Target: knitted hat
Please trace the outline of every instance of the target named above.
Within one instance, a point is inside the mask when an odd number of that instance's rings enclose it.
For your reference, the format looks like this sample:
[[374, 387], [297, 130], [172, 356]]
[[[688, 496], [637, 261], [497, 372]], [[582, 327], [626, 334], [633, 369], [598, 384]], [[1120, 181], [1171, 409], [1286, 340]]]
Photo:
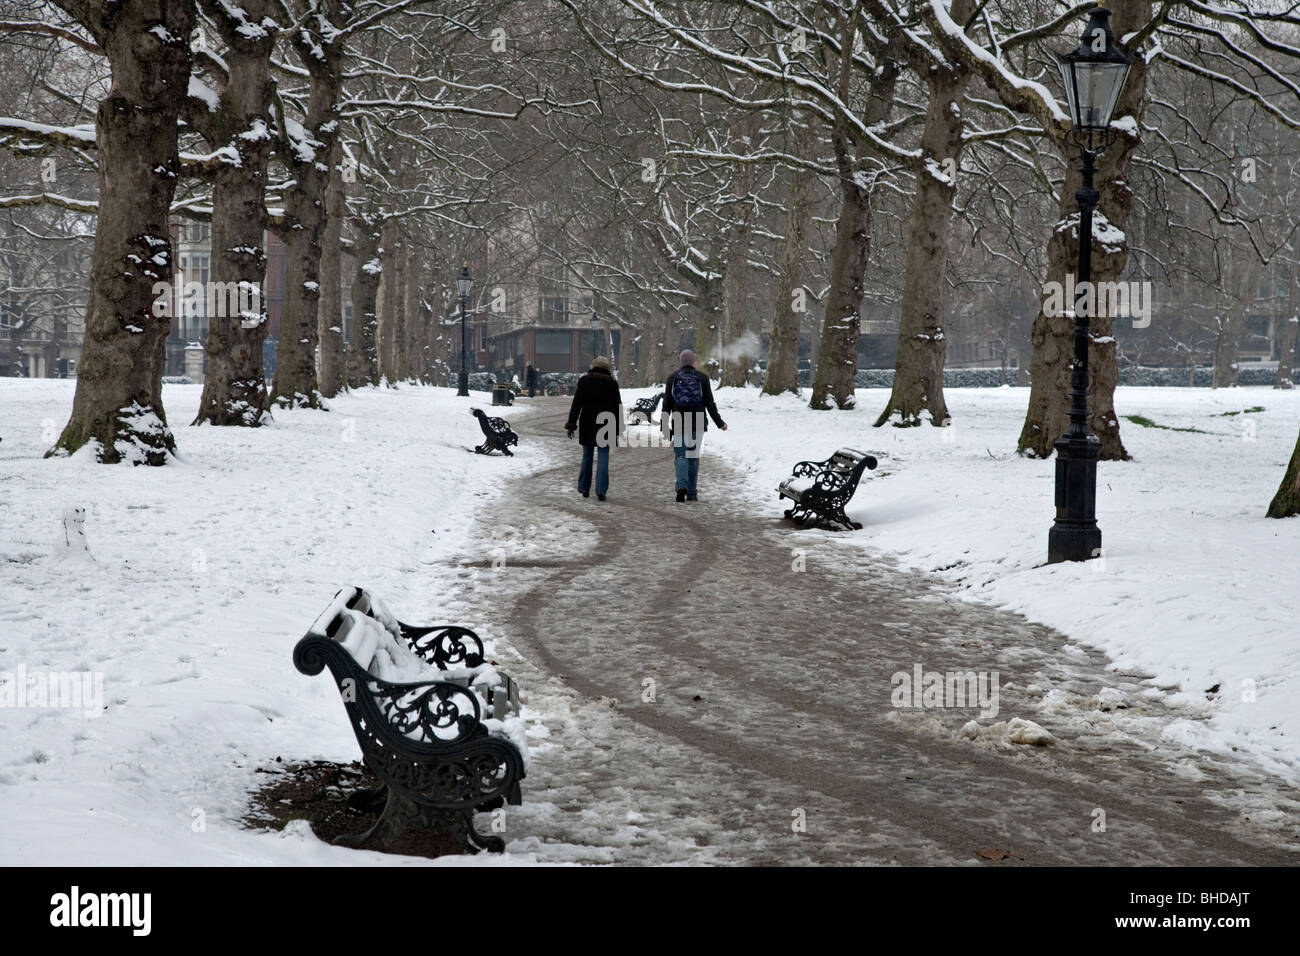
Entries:
[[681, 352], [679, 356], [679, 364], [684, 367], [687, 366], [694, 366], [697, 361], [696, 353], [690, 349], [686, 349]]
[[596, 356], [591, 363], [591, 367], [602, 369], [605, 371], [611, 371], [612, 367], [609, 359], [603, 356]]

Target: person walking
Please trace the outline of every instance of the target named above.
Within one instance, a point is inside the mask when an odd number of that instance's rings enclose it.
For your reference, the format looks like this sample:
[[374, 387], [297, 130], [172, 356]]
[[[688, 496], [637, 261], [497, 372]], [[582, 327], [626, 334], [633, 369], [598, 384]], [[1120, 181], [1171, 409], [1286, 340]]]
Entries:
[[680, 353], [679, 360], [680, 368], [668, 377], [664, 391], [664, 404], [660, 422], [663, 434], [673, 440], [676, 498], [677, 502], [698, 500], [697, 489], [700, 448], [707, 425], [706, 411], [720, 429], [725, 431], [728, 427], [719, 414], [713, 397], [710, 379], [694, 367], [698, 356], [689, 348]]
[[526, 367], [526, 372], [525, 381], [530, 398], [535, 397], [535, 392], [538, 381], [538, 373], [535, 367], [530, 363]]
[[590, 496], [594, 465], [595, 490], [599, 501], [606, 500], [609, 482], [609, 461], [610, 449], [624, 432], [621, 397], [618, 384], [612, 373], [611, 364], [607, 358], [599, 356], [592, 360], [591, 369], [578, 380], [565, 429], [569, 438], [574, 438], [576, 432], [583, 449], [583, 455], [578, 480], [578, 489], [584, 498]]

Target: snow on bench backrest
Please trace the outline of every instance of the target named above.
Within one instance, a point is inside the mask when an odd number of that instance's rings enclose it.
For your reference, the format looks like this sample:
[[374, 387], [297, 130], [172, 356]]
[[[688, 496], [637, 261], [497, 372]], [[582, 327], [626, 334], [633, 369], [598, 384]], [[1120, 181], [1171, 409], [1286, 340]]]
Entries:
[[380, 600], [374, 594], [351, 587], [341, 589], [309, 629], [309, 633], [321, 637], [331, 637], [347, 650], [362, 669], [381, 680], [392, 683], [405, 683], [437, 679], [439, 674], [410, 649], [401, 637], [400, 626]]
[[391, 683], [411, 683], [439, 679], [439, 673], [428, 665], [378, 621], [354, 609], [344, 608], [339, 612], [342, 620], [333, 638], [348, 652], [362, 669], [380, 680]]
[[329, 637], [328, 629], [338, 615], [344, 610], [357, 594], [358, 589], [349, 587], [338, 591], [327, 608], [318, 616], [309, 629], [310, 634], [320, 637]]

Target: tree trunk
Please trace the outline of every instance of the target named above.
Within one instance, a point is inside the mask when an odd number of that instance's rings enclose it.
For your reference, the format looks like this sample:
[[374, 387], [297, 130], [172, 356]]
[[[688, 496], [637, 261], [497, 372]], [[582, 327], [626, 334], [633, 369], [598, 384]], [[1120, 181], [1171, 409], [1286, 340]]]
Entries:
[[[697, 275], [688, 276], [694, 286], [696, 294], [695, 309], [697, 320], [694, 350], [697, 355], [697, 367], [702, 370], [709, 361], [716, 358], [721, 345], [722, 331], [721, 324], [724, 320], [725, 284], [725, 272], [721, 275], [712, 271], [703, 279]], [[666, 345], [670, 350], [675, 347], [677, 339], [670, 334], [673, 340]], [[668, 329], [674, 325], [669, 317]]]
[[286, 191], [284, 224], [279, 232], [286, 251], [286, 281], [276, 368], [270, 400], [286, 407], [320, 407], [320, 396], [316, 372], [317, 322], [320, 294], [320, 260], [326, 220], [326, 195], [330, 178], [329, 158], [341, 124], [338, 107], [342, 86], [342, 48], [346, 35], [334, 31], [342, 20], [342, 0], [325, 0], [323, 12], [292, 34], [292, 41], [311, 77], [306, 119], [300, 129], [301, 139], [289, 135], [281, 156], [295, 183]]
[[1298, 436], [1296, 445], [1281, 484], [1268, 509], [1267, 517], [1282, 518], [1300, 514], [1300, 436]]
[[345, 189], [339, 164], [342, 154], [341, 145], [336, 141], [330, 155], [330, 171], [326, 197], [326, 220], [322, 235], [320, 270], [321, 288], [317, 321], [317, 332], [319, 343], [318, 369], [320, 390], [323, 397], [332, 398], [346, 385], [343, 326], [342, 293], [342, 231], [345, 202]]
[[[860, 335], [860, 309], [865, 287], [865, 277], [870, 258], [873, 207], [870, 193], [858, 179], [866, 174], [855, 166], [847, 132], [842, 120], [836, 120], [831, 137], [843, 200], [837, 224], [835, 247], [832, 254], [831, 277], [810, 403], [812, 409], [847, 408], [855, 406], [854, 384]], [[869, 125], [883, 123], [890, 114], [900, 65], [887, 59], [876, 73], [863, 120]], [[847, 98], [849, 73], [847, 61], [842, 61], [840, 95]], [[845, 49], [851, 49], [851, 37], [846, 33], [843, 39]]]
[[724, 339], [721, 386], [743, 386], [748, 383], [750, 371], [758, 359], [760, 344], [748, 318], [746, 306], [750, 272], [748, 262], [750, 227], [746, 224], [737, 227], [728, 251], [728, 262], [723, 283], [724, 319]]
[[354, 245], [356, 252], [356, 272], [351, 291], [353, 307], [353, 339], [349, 348], [349, 385], [354, 388], [369, 385], [377, 385], [379, 381], [379, 365], [377, 341], [377, 297], [382, 275], [380, 260], [381, 227], [371, 216], [363, 214], [357, 218]]
[[[723, 343], [721, 385], [741, 387], [748, 383], [751, 370], [758, 360], [760, 343], [746, 307], [750, 276], [748, 259], [752, 234], [754, 210], [749, 198], [756, 180], [756, 166], [743, 163], [735, 178], [735, 191], [739, 199], [731, 214], [732, 227], [727, 246], [727, 263], [723, 279]], [[751, 117], [748, 122], [734, 124], [733, 133], [741, 133], [745, 144], [751, 141], [750, 133], [757, 132]]]
[[414, 245], [410, 244], [404, 259], [404, 292], [403, 301], [405, 344], [403, 349], [405, 378], [412, 381], [420, 381], [424, 375], [423, 313], [420, 300], [420, 262]]
[[98, 210], [83, 346], [71, 418], [48, 455], [75, 451], [94, 441], [99, 462], [163, 465], [176, 446], [162, 405], [162, 378], [171, 309], [162, 318], [155, 314], [156, 284], [174, 281], [169, 216], [179, 171], [177, 139], [178, 120], [186, 99], [191, 60], [188, 39], [197, 15], [193, 1], [175, 0], [163, 3], [69, 4], [65, 9], [85, 26], [102, 47], [110, 65], [112, 86], [97, 108]]
[[[393, 325], [392, 344], [392, 384], [408, 379], [407, 338], [408, 317], [406, 310], [406, 301], [408, 250], [406, 241], [399, 241], [392, 258], [392, 267], [388, 275], [392, 282], [390, 302], [392, 306], [391, 319]], [[475, 368], [475, 363], [470, 362], [471, 371]], [[472, 328], [467, 320], [467, 327]]]
[[380, 257], [382, 269], [377, 299], [378, 330], [377, 335], [381, 377], [390, 385], [395, 384], [398, 378], [396, 368], [400, 330], [400, 304], [398, 300], [397, 263], [400, 253], [398, 241], [398, 223], [390, 218], [383, 224]]
[[1283, 328], [1281, 342], [1279, 363], [1274, 387], [1278, 389], [1294, 389], [1293, 370], [1297, 339], [1297, 333], [1300, 329], [1300, 316], [1293, 316], [1289, 319], [1283, 320]]
[[1221, 323], [1216, 337], [1212, 378], [1212, 389], [1236, 387], [1239, 373], [1239, 349], [1246, 323], [1245, 308], [1244, 304], [1234, 302], [1227, 321]]
[[638, 355], [639, 345], [638, 341], [644, 334], [645, 328], [644, 324], [633, 326], [625, 319], [620, 323], [622, 328], [619, 361], [621, 381], [625, 388], [638, 388], [648, 384], [644, 379], [642, 372], [642, 364]]
[[865, 273], [870, 257], [872, 210], [869, 196], [850, 176], [841, 175], [843, 201], [837, 223], [835, 244], [832, 254], [830, 287], [827, 297], [818, 361], [814, 375], [810, 408], [851, 407], [855, 404], [854, 387], [860, 331], [860, 307], [864, 292]]
[[[270, 0], [246, 0], [238, 17], [217, 0], [205, 0], [204, 9], [221, 31], [227, 46], [224, 56], [230, 68], [210, 142], [211, 147], [228, 146], [238, 152], [239, 164], [220, 167], [213, 188], [211, 280], [229, 289], [232, 282], [256, 291], [256, 306], [238, 315], [209, 315], [209, 332], [204, 344], [207, 360], [203, 391], [194, 424], [255, 427], [260, 425], [268, 402], [262, 352], [268, 329], [264, 290], [266, 271], [265, 236], [265, 198], [266, 176], [273, 144], [270, 136], [273, 84], [270, 74], [270, 58], [276, 44], [276, 30], [265, 25], [273, 22]], [[240, 30], [246, 19], [264, 25], [261, 32]]]
[[[1063, 315], [1048, 316], [1042, 306], [1032, 326], [1031, 390], [1027, 414], [1018, 443], [1018, 452], [1031, 457], [1049, 458], [1055, 441], [1068, 427], [1070, 375], [1073, 364], [1073, 303], [1068, 303]], [[1094, 283], [1118, 281], [1129, 258], [1127, 238], [1123, 234], [1133, 206], [1129, 172], [1130, 161], [1139, 144], [1138, 138], [1117, 131], [1113, 145], [1097, 159], [1095, 181], [1100, 197], [1094, 219], [1091, 278]], [[1114, 407], [1114, 391], [1118, 377], [1112, 316], [1096, 315], [1090, 319], [1088, 424], [1099, 439], [1101, 460], [1128, 460]], [[1081, 184], [1078, 151], [1063, 139], [1056, 143], [1066, 162], [1067, 178], [1060, 193], [1059, 216], [1047, 249], [1047, 281], [1065, 284], [1067, 275], [1076, 277], [1078, 258], [1078, 210], [1075, 195]], [[1145, 103], [1147, 63], [1138, 55], [1133, 64], [1113, 115], [1141, 117]], [[1117, 38], [1135, 31], [1151, 19], [1151, 0], [1112, 0], [1112, 27]], [[1121, 233], [1108, 233], [1102, 228], [1107, 221]]]
[[795, 292], [802, 289], [804, 273], [803, 262], [807, 247], [807, 232], [811, 214], [811, 194], [816, 181], [816, 173], [803, 169], [792, 170], [788, 198], [785, 238], [782, 249], [781, 270], [776, 290], [768, 353], [768, 360], [763, 392], [774, 395], [786, 392], [798, 393], [798, 359], [800, 322], [803, 310], [795, 311]]
[[911, 213], [895, 373], [889, 402], [875, 423], [877, 428], [892, 420], [898, 426], [921, 425], [923, 413], [929, 413], [931, 425], [941, 426], [950, 421], [943, 390], [943, 373], [946, 357], [945, 318], [947, 310], [946, 275], [951, 234], [956, 168], [960, 156], [964, 125], [959, 107], [969, 80], [965, 71], [958, 67], [948, 69], [932, 68], [927, 76], [929, 96], [919, 158], [914, 167], [917, 185]]
[[678, 367], [677, 362], [679, 335], [678, 328], [669, 312], [652, 307], [651, 317], [647, 322], [647, 331], [643, 344], [646, 356], [646, 373], [651, 384], [662, 387], [670, 373]]

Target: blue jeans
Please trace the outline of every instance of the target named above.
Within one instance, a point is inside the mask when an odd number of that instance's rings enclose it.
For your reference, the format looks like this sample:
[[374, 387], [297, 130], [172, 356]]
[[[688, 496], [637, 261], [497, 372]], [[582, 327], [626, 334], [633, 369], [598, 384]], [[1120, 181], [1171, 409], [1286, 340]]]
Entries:
[[703, 430], [692, 433], [689, 429], [684, 429], [680, 436], [674, 436], [673, 442], [675, 474], [675, 489], [686, 489], [688, 499], [695, 499], [697, 495], [697, 483], [700, 459], [699, 455], [703, 437]]
[[607, 494], [609, 482], [609, 460], [610, 450], [608, 446], [600, 447], [584, 445], [582, 461], [578, 481], [578, 490], [584, 495], [588, 494], [591, 488], [593, 463], [595, 458], [595, 474], [596, 494], [601, 495]]

